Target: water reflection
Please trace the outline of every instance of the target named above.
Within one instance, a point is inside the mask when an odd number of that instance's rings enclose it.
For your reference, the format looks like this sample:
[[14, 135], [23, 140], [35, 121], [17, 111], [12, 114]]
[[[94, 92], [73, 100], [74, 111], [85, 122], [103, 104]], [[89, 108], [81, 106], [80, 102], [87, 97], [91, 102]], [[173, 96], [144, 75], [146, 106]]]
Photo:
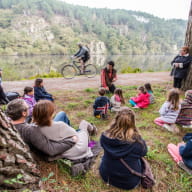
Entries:
[[[70, 64], [71, 62], [70, 56], [48, 56], [43, 55], [43, 56], [22, 57], [12, 56], [8, 56], [0, 57], [0, 66], [3, 70], [3, 80], [14, 80], [27, 79], [38, 74], [48, 73], [52, 70], [55, 71], [60, 72], [62, 66], [66, 64]], [[123, 69], [129, 66], [133, 68], [138, 68], [142, 71], [166, 71], [170, 69], [170, 63], [174, 56], [172, 55], [167, 56], [163, 55], [164, 56], [152, 55], [154, 56], [146, 55], [114, 55], [110, 56], [96, 55], [92, 55], [90, 62], [97, 66], [99, 70], [104, 67], [104, 66], [108, 60], [114, 60], [116, 64], [116, 68], [119, 72]]]

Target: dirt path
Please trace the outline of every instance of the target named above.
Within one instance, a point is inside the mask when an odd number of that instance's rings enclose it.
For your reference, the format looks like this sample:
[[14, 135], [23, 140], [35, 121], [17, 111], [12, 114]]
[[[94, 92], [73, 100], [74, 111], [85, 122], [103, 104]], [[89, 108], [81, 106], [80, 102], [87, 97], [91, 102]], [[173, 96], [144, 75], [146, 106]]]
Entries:
[[[79, 90], [89, 88], [95, 88], [100, 86], [100, 77], [99, 75], [93, 78], [89, 78], [80, 76], [76, 77], [73, 79], [67, 80], [63, 78], [49, 78], [44, 80], [44, 82], [46, 89], [50, 91], [61, 90], [75, 90], [73, 89]], [[147, 82], [149, 82], [152, 84], [167, 82], [171, 80], [171, 77], [169, 76], [169, 72], [148, 72], [146, 73], [142, 73], [124, 74], [120, 74], [118, 75], [118, 79], [115, 83], [115, 85], [141, 85]], [[25, 86], [33, 86], [34, 82], [34, 80], [23, 80], [21, 81], [3, 81], [3, 86], [5, 91], [16, 91], [20, 93], [22, 93]]]

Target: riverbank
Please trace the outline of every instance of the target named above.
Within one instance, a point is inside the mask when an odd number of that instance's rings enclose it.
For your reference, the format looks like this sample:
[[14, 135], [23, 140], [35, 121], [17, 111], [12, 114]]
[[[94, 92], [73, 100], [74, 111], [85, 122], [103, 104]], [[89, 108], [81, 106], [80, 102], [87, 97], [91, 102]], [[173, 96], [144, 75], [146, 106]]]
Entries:
[[[88, 88], [96, 88], [100, 86], [100, 77], [98, 74], [97, 76], [93, 78], [89, 78], [81, 76], [78, 76], [73, 79], [68, 80], [63, 78], [48, 78], [44, 79], [44, 84], [46, 88], [48, 91], [67, 90], [82, 90]], [[144, 73], [136, 73], [122, 74], [118, 74], [118, 79], [115, 83], [116, 86], [121, 85], [131, 86], [132, 85], [143, 85], [143, 84], [148, 82], [152, 84], [154, 84], [170, 82], [171, 78], [169, 75], [169, 72], [146, 72]], [[33, 86], [34, 84], [34, 80], [22, 80], [20, 81], [3, 81], [3, 86], [5, 91], [16, 91], [22, 94], [23, 90], [25, 86]]]

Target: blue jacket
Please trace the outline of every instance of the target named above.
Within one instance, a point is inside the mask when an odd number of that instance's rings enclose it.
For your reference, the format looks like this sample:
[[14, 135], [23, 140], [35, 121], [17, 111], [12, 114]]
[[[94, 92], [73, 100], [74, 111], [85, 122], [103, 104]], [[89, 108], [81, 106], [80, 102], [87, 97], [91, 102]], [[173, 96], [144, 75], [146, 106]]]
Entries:
[[120, 158], [123, 158], [130, 167], [136, 171], [141, 173], [143, 168], [141, 164], [140, 158], [146, 155], [147, 151], [147, 148], [144, 140], [141, 139], [141, 143], [137, 142], [132, 143], [126, 142], [116, 139], [112, 139], [107, 137], [103, 134], [102, 134], [100, 139], [101, 145], [102, 146], [104, 150], [104, 154], [99, 168], [100, 174], [104, 181], [116, 187], [124, 189], [132, 189], [137, 186], [140, 182], [141, 178], [135, 175], [131, 174], [127, 168], [120, 162]]
[[102, 107], [107, 106], [105, 105], [109, 105], [106, 107], [109, 108], [110, 104], [110, 102], [108, 98], [109, 97], [104, 96], [100, 96], [98, 97], [97, 97], [93, 105], [94, 110], [94, 114], [95, 116], [101, 114], [102, 110]]
[[188, 69], [190, 65], [192, 60], [191, 56], [181, 56], [179, 55], [175, 57], [171, 63], [172, 66], [174, 62], [175, 63], [183, 63], [183, 67], [181, 68], [177, 67], [176, 69], [174, 66], [171, 72], [171, 75], [175, 77], [176, 78], [184, 79], [182, 78], [186, 77]]
[[53, 100], [52, 95], [47, 92], [46, 91], [44, 87], [34, 87], [34, 93], [35, 99], [36, 101], [43, 100], [48, 100], [53, 101], [54, 99]]
[[192, 169], [192, 133], [188, 133], [183, 137], [183, 141], [187, 142], [186, 143], [185, 145], [180, 146], [179, 150], [180, 154], [182, 157], [183, 161], [187, 167], [190, 167], [188, 168]]

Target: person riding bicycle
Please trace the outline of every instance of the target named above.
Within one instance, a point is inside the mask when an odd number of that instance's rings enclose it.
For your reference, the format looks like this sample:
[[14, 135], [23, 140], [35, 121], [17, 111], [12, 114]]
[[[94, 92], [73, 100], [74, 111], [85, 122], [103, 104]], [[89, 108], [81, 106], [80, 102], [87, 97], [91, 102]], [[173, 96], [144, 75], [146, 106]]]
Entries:
[[84, 74], [85, 63], [89, 60], [90, 56], [89, 49], [87, 46], [84, 46], [80, 43], [78, 43], [79, 49], [77, 53], [72, 56], [72, 58], [78, 58], [80, 63], [81, 63], [81, 73]]

